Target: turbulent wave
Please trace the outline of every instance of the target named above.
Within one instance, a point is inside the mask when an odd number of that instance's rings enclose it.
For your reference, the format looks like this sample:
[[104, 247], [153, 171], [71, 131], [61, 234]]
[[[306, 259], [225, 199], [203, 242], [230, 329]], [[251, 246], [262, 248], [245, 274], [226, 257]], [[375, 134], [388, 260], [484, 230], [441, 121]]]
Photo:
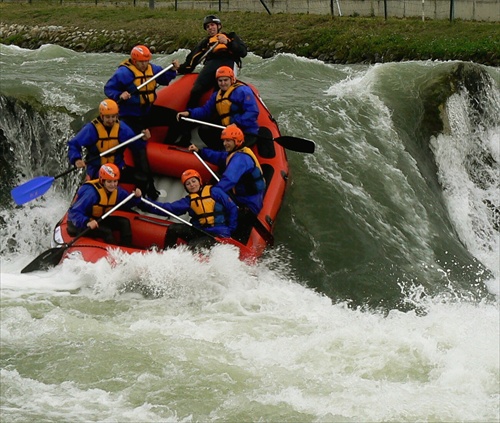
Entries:
[[[401, 306], [402, 292], [414, 285], [423, 285], [430, 294], [453, 288], [469, 296], [481, 298], [486, 294], [482, 288], [490, 280], [498, 281], [498, 169], [498, 115], [499, 103], [498, 72], [477, 65], [420, 63], [413, 62], [372, 66], [334, 66], [289, 55], [281, 55], [268, 61], [252, 56], [240, 75], [256, 84], [281, 126], [282, 132], [316, 140], [319, 149], [315, 155], [290, 154], [293, 181], [277, 229], [277, 240], [288, 253], [299, 278], [334, 299], [373, 306]], [[37, 52], [25, 51], [15, 60], [16, 48], [2, 46], [3, 55], [19, 62], [20, 67], [45, 69], [36, 76], [41, 81], [29, 102], [9, 92], [1, 97], [4, 156], [2, 198], [6, 200], [10, 189], [21, 181], [42, 174], [52, 175], [66, 168], [64, 143], [72, 134], [70, 123], [75, 116], [74, 110], [85, 110], [89, 98], [74, 87], [74, 73], [82, 60], [89, 61], [89, 56], [53, 46], [45, 46]], [[78, 182], [78, 175], [56, 184], [55, 189], [70, 196]], [[71, 84], [67, 98], [76, 98], [72, 104], [51, 95], [60, 91], [62, 83]], [[118, 55], [89, 55], [107, 67], [114, 66]], [[67, 82], [50, 74], [66, 67]], [[100, 94], [91, 88], [98, 83], [90, 80], [86, 89], [98, 98]], [[26, 79], [19, 84], [24, 91], [31, 83]], [[7, 86], [15, 75], [3, 76]]]
[[417, 304], [420, 311], [379, 313], [352, 309], [345, 302], [332, 305], [331, 300], [295, 282], [282, 267], [274, 271], [268, 260], [250, 268], [236, 259], [238, 253], [225, 245], [214, 248], [209, 260], [198, 262], [189, 252], [177, 250], [125, 258], [117, 254], [115, 268], [104, 261], [90, 266], [76, 257], [46, 274], [31, 274], [20, 279], [14, 274], [2, 275], [2, 352], [0, 378], [2, 385], [2, 421], [45, 420], [147, 422], [224, 421], [301, 421], [305, 422], [386, 421], [496, 421], [498, 417], [498, 308], [490, 303], [476, 304], [447, 296], [423, 297], [417, 288], [406, 299]]
[[[454, 210], [445, 200], [438, 168], [446, 165], [438, 162], [429, 144], [438, 135], [436, 129], [441, 109], [448, 110], [447, 101], [457, 94], [444, 93], [443, 85], [448, 86], [457, 64], [410, 63], [379, 65], [368, 69], [349, 68], [333, 82], [317, 83], [317, 88], [301, 94], [303, 108], [284, 111], [279, 117], [289, 131], [303, 133], [305, 124], [307, 136], [320, 141], [318, 154], [303, 158], [303, 166], [295, 171], [296, 188], [292, 188], [292, 199], [286, 206], [292, 210], [294, 237], [301, 240], [289, 248], [297, 252], [296, 244], [300, 244], [300, 271], [316, 287], [332, 297], [354, 298], [356, 303], [393, 303], [406, 288], [415, 284], [423, 285], [430, 294], [450, 288], [474, 295], [491, 279], [498, 281], [498, 244], [494, 240], [490, 245], [491, 250], [490, 261], [486, 266], [478, 261], [474, 251], [464, 248], [465, 240], [460, 237], [462, 223], [453, 219]], [[498, 85], [483, 68], [479, 73], [490, 81], [481, 94], [491, 98], [490, 117], [495, 115], [494, 107], [498, 107]], [[480, 148], [490, 150], [498, 137], [498, 128], [490, 118], [482, 121], [489, 129], [492, 139], [477, 139]], [[488, 215], [483, 222], [498, 239], [493, 216]], [[320, 64], [308, 64], [309, 72]], [[477, 165], [488, 168], [489, 162]], [[498, 175], [493, 183], [498, 186]], [[442, 136], [449, 137], [443, 130]]]

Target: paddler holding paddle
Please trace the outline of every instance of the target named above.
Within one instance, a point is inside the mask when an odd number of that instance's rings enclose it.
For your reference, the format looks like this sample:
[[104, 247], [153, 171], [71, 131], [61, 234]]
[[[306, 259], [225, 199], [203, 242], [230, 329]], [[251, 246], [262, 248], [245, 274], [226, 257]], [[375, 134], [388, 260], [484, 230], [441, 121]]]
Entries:
[[[120, 235], [120, 246], [132, 246], [132, 234], [129, 219], [118, 216], [111, 216], [99, 223], [99, 219], [114, 206], [127, 198], [130, 193], [118, 185], [120, 177], [120, 170], [115, 164], [109, 163], [101, 166], [98, 172], [98, 178], [85, 182], [79, 189], [75, 199], [68, 212], [68, 235], [75, 237], [87, 230], [87, 237], [96, 238], [102, 238], [106, 243], [117, 244], [112, 230], [118, 231]], [[140, 189], [134, 189], [135, 196], [122, 208], [129, 209], [140, 204], [142, 194]]]
[[[210, 121], [215, 118], [214, 123], [225, 126], [232, 124], [236, 124], [244, 133], [246, 146], [250, 147], [257, 141], [259, 129], [258, 121], [259, 110], [255, 96], [250, 87], [236, 80], [233, 69], [227, 66], [220, 66], [216, 72], [216, 77], [219, 89], [213, 93], [204, 105], [197, 107], [188, 109], [177, 114], [177, 120], [186, 117], [204, 121]], [[205, 126], [201, 126], [198, 131], [201, 138], [208, 147], [217, 150], [222, 150], [223, 146], [220, 140], [221, 129]]]
[[152, 58], [152, 54], [147, 46], [141, 45], [137, 45], [131, 51], [130, 58], [122, 62], [114, 73], [105, 85], [104, 92], [107, 97], [114, 100], [120, 105], [119, 116], [120, 120], [126, 122], [132, 129], [137, 134], [151, 126], [149, 121], [149, 117], [153, 104], [157, 97], [156, 90], [158, 85], [167, 86], [177, 75], [176, 71], [179, 67], [179, 60], [173, 60], [171, 64], [165, 68], [150, 62]]
[[[236, 228], [238, 219], [238, 211], [237, 207], [230, 197], [221, 190], [208, 184], [204, 185], [200, 173], [193, 169], [188, 169], [181, 174], [181, 181], [188, 195], [176, 201], [163, 203], [143, 201], [147, 204], [140, 207], [149, 212], [161, 215], [167, 214], [183, 223], [170, 223], [166, 236], [164, 248], [172, 248], [178, 245], [179, 238], [186, 243], [193, 250], [200, 248], [209, 248], [217, 242], [217, 238], [229, 238]], [[191, 219], [191, 223], [177, 217], [187, 212]]]
[[[118, 120], [119, 109], [118, 105], [114, 100], [106, 99], [99, 104], [99, 116], [81, 129], [75, 137], [68, 141], [68, 156], [70, 163], [78, 168], [86, 167], [88, 179], [96, 179], [101, 165], [111, 163], [116, 164], [122, 173], [122, 181], [133, 184], [138, 186], [152, 198], [157, 199], [156, 192], [149, 169], [149, 165], [143, 163], [146, 156], [145, 152], [146, 144], [145, 140], [149, 138], [150, 134], [148, 130], [144, 130], [142, 139], [132, 142], [129, 147], [134, 157], [135, 168], [126, 166], [123, 155], [123, 149], [117, 149], [100, 157], [100, 153], [114, 148], [136, 136], [135, 132], [125, 123]], [[89, 159], [84, 161], [82, 151], [84, 147], [87, 151]]]
[[[218, 182], [215, 186], [230, 195], [239, 207], [238, 227], [232, 237], [245, 243], [251, 229], [258, 221], [257, 216], [263, 206], [263, 200], [266, 184], [260, 164], [252, 150], [245, 146], [244, 134], [236, 124], [230, 124], [222, 131], [221, 136], [225, 151], [219, 151], [206, 148], [200, 149], [195, 145], [191, 144], [188, 149], [193, 152], [211, 173]], [[206, 164], [205, 160], [216, 165], [225, 170], [220, 178], [214, 174], [210, 167]]]

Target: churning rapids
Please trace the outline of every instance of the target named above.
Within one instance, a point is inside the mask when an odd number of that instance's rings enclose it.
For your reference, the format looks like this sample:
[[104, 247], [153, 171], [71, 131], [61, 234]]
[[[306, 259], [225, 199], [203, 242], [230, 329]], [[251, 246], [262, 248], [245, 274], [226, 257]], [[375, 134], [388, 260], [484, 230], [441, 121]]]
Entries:
[[[292, 179], [275, 230], [276, 246], [254, 267], [238, 261], [231, 246], [215, 246], [206, 262], [181, 249], [130, 256], [115, 255], [114, 265], [104, 261], [92, 265], [74, 257], [49, 271], [21, 275], [19, 270], [50, 246], [51, 230], [65, 211], [83, 175], [74, 173], [57, 181], [43, 197], [17, 208], [10, 197], [11, 188], [39, 175], [55, 175], [67, 169], [66, 142], [78, 127], [80, 118], [103, 98], [103, 86], [124, 56], [119, 54], [86, 54], [48, 44], [35, 51], [0, 44], [0, 176], [1, 326], [0, 413], [2, 421], [204, 422], [209, 421], [329, 422], [418, 421], [497, 422], [500, 417], [499, 358], [500, 202], [500, 70], [471, 63], [451, 62], [412, 62], [365, 65], [330, 65], [285, 54], [264, 60], [250, 53], [239, 76], [255, 85], [280, 125], [281, 133], [314, 140], [317, 146], [315, 154], [288, 153]], [[154, 56], [155, 62], [166, 67], [173, 58], [184, 59], [186, 51]]]

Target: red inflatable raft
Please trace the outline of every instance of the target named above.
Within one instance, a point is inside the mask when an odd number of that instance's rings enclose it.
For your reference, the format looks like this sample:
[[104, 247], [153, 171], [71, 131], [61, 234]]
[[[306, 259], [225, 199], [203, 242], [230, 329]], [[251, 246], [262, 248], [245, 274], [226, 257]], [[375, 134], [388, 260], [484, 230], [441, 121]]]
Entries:
[[[281, 137], [277, 123], [263, 102], [256, 88], [249, 84], [255, 94], [260, 111], [258, 121], [260, 127], [259, 140], [252, 148], [262, 167], [267, 185], [263, 207], [258, 216], [258, 223], [252, 230], [246, 242], [242, 243], [232, 239], [218, 241], [231, 244], [240, 249], [240, 260], [254, 260], [262, 255], [267, 246], [272, 245], [274, 226], [285, 195], [289, 174], [289, 169], [285, 148], [287, 139], [292, 137]], [[118, 210], [112, 214], [128, 218], [131, 224], [133, 241], [133, 248], [106, 244], [102, 240], [89, 238], [84, 236], [74, 240], [67, 232], [67, 214], [63, 217], [54, 230], [54, 246], [61, 245], [65, 250], [62, 259], [76, 252], [80, 253], [83, 259], [90, 262], [95, 262], [109, 254], [110, 249], [119, 249], [128, 253], [145, 252], [153, 248], [163, 249], [166, 234], [170, 224], [179, 221], [171, 217], [146, 214], [140, 211], [130, 212]], [[211, 174], [195, 155], [183, 148], [163, 143], [169, 130], [165, 125], [151, 128], [152, 136], [147, 145], [147, 153], [151, 168], [155, 176], [155, 185], [161, 194], [157, 201], [172, 202], [187, 195], [179, 179], [185, 169], [196, 169], [205, 181], [216, 183]], [[182, 77], [160, 90], [155, 105], [178, 111], [185, 110], [191, 88], [197, 75], [191, 74]], [[200, 147], [205, 146], [199, 137], [197, 131], [193, 130], [192, 142]], [[126, 160], [131, 164], [132, 159], [128, 151], [125, 151]], [[208, 98], [209, 92], [200, 101], [205, 102]], [[217, 167], [210, 165], [214, 172], [218, 171]], [[181, 219], [189, 220], [187, 215]]]

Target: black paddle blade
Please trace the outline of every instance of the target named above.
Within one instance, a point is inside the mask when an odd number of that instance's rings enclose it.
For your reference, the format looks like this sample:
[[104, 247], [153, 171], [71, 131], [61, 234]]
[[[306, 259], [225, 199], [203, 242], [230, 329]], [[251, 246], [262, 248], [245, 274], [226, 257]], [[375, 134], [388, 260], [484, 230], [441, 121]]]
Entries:
[[67, 248], [65, 247], [56, 247], [45, 251], [38, 256], [31, 262], [25, 267], [21, 271], [21, 273], [29, 273], [34, 271], [47, 270], [52, 267], [56, 266], [61, 260]]
[[291, 136], [279, 136], [273, 140], [286, 149], [293, 151], [304, 153], [314, 153], [315, 149], [315, 142], [310, 140], [305, 139]]

